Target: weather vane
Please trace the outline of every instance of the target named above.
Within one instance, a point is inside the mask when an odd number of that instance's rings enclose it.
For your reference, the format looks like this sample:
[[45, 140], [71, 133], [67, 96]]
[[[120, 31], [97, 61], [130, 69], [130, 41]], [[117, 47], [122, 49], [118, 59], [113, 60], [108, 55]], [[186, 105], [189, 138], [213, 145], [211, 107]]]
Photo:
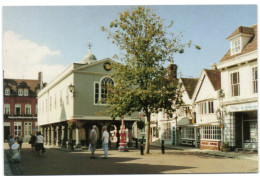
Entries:
[[89, 51], [93, 45], [90, 43], [90, 38], [89, 40], [89, 45], [88, 43]]

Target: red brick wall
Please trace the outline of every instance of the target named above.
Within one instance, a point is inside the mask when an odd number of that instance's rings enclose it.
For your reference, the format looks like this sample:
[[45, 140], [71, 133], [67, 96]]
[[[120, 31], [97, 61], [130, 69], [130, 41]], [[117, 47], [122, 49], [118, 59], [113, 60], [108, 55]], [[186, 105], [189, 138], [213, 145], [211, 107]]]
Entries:
[[220, 141], [215, 141], [201, 140], [200, 143], [200, 148], [203, 149], [218, 150], [219, 150], [219, 145]]

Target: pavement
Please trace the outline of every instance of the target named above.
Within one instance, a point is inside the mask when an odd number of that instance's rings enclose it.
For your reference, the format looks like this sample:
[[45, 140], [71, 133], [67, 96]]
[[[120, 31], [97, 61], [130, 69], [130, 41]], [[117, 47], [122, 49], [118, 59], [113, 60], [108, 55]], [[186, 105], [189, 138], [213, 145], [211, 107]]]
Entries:
[[[221, 156], [223, 157], [237, 159], [251, 161], [258, 161], [258, 153], [256, 152], [246, 151], [230, 152], [232, 151], [225, 152], [214, 150], [202, 149], [193, 147], [185, 146], [177, 146], [169, 145], [165, 144], [165, 150], [170, 149], [176, 150], [184, 152], [184, 150], [187, 154], [187, 152], [200, 153], [212, 155], [217, 156]], [[154, 142], [149, 145], [153, 146], [157, 146], [159, 147], [162, 145], [158, 142]]]
[[[139, 171], [140, 174], [163, 173], [172, 173], [176, 170], [171, 170], [173, 166], [166, 166], [170, 163], [176, 164], [175, 169], [179, 169], [177, 173], [194, 173], [203, 172], [201, 173], [212, 171], [214, 174], [214, 169], [220, 168], [217, 166], [206, 166], [208, 163], [217, 161], [216, 163], [224, 161], [222, 158], [228, 158], [224, 160], [229, 164], [224, 165], [219, 164], [223, 170], [232, 171], [232, 164], [237, 168], [240, 163], [242, 166], [247, 165], [249, 172], [259, 172], [254, 163], [258, 161], [258, 153], [242, 152], [226, 152], [207, 150], [203, 150], [198, 148], [179, 146], [165, 145], [165, 155], [160, 155], [160, 144], [158, 143], [151, 143], [151, 148], [155, 149], [157, 150], [150, 152], [153, 153], [145, 157], [140, 156], [138, 149], [131, 148], [130, 152], [126, 152], [108, 151], [111, 157], [108, 162], [99, 159], [95, 160], [97, 166], [93, 166], [96, 171], [88, 170], [84, 168], [80, 168], [77, 172], [73, 171], [73, 173], [70, 168], [77, 168], [82, 163], [87, 166], [89, 161], [88, 159], [90, 154], [87, 150], [76, 151], [78, 150], [70, 151], [71, 150], [46, 145], [47, 153], [39, 159], [30, 149], [29, 146], [23, 145], [25, 149], [22, 149], [23, 163], [11, 164], [9, 160], [9, 152], [5, 144], [4, 159], [4, 175], [18, 175], [22, 174], [29, 175], [35, 175], [35, 173], [40, 173], [44, 175], [49, 174], [48, 170], [43, 168], [51, 168], [57, 172], [53, 174], [61, 175], [68, 174], [76, 175], [74, 174], [105, 174], [103, 173], [112, 174], [132, 174], [131, 170], [135, 169]], [[123, 163], [125, 163], [124, 167], [129, 169], [123, 173], [115, 168], [114, 172], [108, 173], [111, 168], [118, 167], [120, 168]], [[39, 172], [30, 167], [34, 165], [38, 162], [42, 162], [43, 169]], [[97, 152], [98, 158], [102, 158], [103, 153], [102, 149], [98, 149]], [[58, 161], [63, 160], [63, 165], [59, 165]], [[72, 157], [72, 159], [67, 160], [66, 155]], [[100, 170], [99, 165], [103, 165], [104, 169]], [[174, 156], [178, 156], [178, 160], [173, 160]], [[234, 172], [243, 167], [240, 167], [233, 171]], [[191, 161], [197, 161], [194, 163], [188, 163]], [[242, 169], [237, 172], [244, 172]], [[137, 163], [133, 163], [136, 159]], [[157, 164], [165, 164], [161, 166]], [[21, 173], [23, 169], [25, 173]], [[253, 167], [249, 169], [250, 165]], [[217, 170], [216, 172], [221, 172]]]

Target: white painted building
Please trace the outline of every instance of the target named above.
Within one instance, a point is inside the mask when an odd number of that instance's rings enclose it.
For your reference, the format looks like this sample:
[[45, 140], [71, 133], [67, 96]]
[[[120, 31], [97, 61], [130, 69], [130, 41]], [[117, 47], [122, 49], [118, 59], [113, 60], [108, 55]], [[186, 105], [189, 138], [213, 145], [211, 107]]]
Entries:
[[219, 108], [218, 91], [220, 88], [220, 70], [212, 70], [204, 69], [202, 72], [197, 84], [195, 90], [193, 94], [192, 100], [195, 106], [196, 121], [195, 126], [197, 126], [198, 130], [195, 130], [195, 135], [200, 143], [200, 149], [210, 149], [217, 150], [219, 149], [219, 145], [221, 141], [221, 134], [220, 121], [217, 116], [216, 110]]
[[[110, 76], [113, 72], [111, 65], [115, 62], [108, 58], [97, 60], [95, 56], [89, 52], [83, 59], [83, 63], [73, 63], [38, 93], [38, 125], [40, 126], [45, 137], [45, 143], [51, 145], [65, 146], [67, 142], [75, 142], [77, 147], [84, 146], [88, 146], [88, 140], [91, 129], [93, 125], [97, 126], [98, 143], [101, 144], [102, 127], [107, 126], [109, 131], [119, 131], [121, 123], [120, 117], [113, 120], [107, 112], [106, 98], [107, 96], [107, 88], [108, 84], [113, 84], [113, 80]], [[124, 117], [125, 126], [128, 130], [129, 137], [129, 141], [131, 144], [132, 134], [132, 126], [135, 121], [140, 119], [134, 112], [131, 116]], [[119, 139], [119, 133], [117, 133], [115, 138]]]
[[257, 149], [258, 143], [258, 122], [257, 118], [258, 110], [258, 90], [257, 67], [257, 25], [249, 27], [240, 26], [227, 38], [230, 43], [230, 48], [228, 51], [217, 65], [217, 67], [221, 72], [221, 88], [224, 96], [222, 98], [220, 103], [222, 108], [220, 115], [222, 117], [224, 126], [224, 142], [228, 142], [228, 145], [232, 148]]

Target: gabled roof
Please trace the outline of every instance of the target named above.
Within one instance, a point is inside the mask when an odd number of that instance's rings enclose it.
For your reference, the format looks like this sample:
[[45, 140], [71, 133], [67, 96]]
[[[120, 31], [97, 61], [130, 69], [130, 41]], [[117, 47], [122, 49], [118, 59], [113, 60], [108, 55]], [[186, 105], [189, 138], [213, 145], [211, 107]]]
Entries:
[[226, 38], [228, 39], [238, 34], [247, 34], [254, 35], [254, 29], [250, 27], [239, 26], [229, 37]]
[[231, 56], [230, 50], [228, 50], [226, 54], [225, 53], [224, 57], [219, 61], [222, 62], [235, 58], [236, 56], [243, 55], [243, 54], [257, 50], [257, 25], [254, 25], [250, 27], [243, 27], [241, 26], [232, 33], [228, 38], [232, 37], [240, 33], [246, 34], [250, 34], [253, 35], [253, 36], [242, 50], [240, 53], [236, 54]]
[[4, 79], [4, 85], [5, 89], [7, 87], [11, 89], [12, 91], [16, 93], [20, 87], [23, 88], [27, 88], [36, 95], [37, 88], [40, 88], [40, 84], [39, 80], [23, 79]]
[[211, 83], [215, 90], [219, 90], [221, 87], [221, 78], [220, 71], [218, 70], [214, 70], [204, 69], [204, 70], [206, 73]]
[[183, 85], [185, 88], [187, 92], [190, 99], [191, 99], [195, 89], [197, 83], [199, 79], [200, 78], [181, 78]]

